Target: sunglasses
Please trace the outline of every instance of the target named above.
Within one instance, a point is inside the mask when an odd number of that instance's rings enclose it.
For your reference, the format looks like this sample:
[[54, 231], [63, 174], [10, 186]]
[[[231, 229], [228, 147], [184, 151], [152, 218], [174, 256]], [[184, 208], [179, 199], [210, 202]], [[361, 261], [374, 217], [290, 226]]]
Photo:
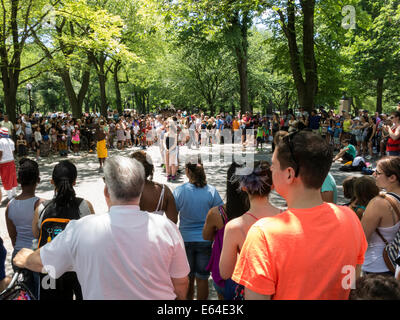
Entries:
[[294, 132], [285, 136], [282, 140], [284, 141], [288, 148], [290, 152], [290, 154], [293, 164], [295, 164], [295, 177], [298, 177], [300, 167], [294, 153], [294, 147], [293, 140], [296, 135], [297, 133], [298, 135], [298, 131]]

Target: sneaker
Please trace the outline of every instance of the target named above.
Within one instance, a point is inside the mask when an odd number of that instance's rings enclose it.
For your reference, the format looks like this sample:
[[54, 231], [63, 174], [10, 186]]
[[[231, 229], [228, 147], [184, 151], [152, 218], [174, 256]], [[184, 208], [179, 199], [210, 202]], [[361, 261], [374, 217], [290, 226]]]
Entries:
[[371, 155], [367, 155], [366, 157], [365, 155], [365, 159], [369, 160], [373, 158], [372, 157]]
[[172, 176], [171, 179], [172, 181], [176, 181], [176, 176]]
[[168, 174], [167, 179], [168, 182], [171, 181], [171, 175], [169, 175]]

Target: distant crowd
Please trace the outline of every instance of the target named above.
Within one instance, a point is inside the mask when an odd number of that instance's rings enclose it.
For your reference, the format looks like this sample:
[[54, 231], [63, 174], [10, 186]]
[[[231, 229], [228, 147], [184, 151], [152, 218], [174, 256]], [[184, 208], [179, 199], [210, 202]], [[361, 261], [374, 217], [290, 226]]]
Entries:
[[[388, 114], [371, 114], [366, 110], [360, 110], [357, 115], [343, 111], [337, 115], [331, 110], [313, 110], [310, 114], [302, 108], [295, 112], [291, 109], [285, 111], [283, 115], [276, 113], [269, 115], [254, 114], [250, 112], [233, 114], [225, 112], [215, 115], [208, 115], [202, 112], [193, 114], [179, 110], [170, 110], [152, 114], [141, 115], [132, 110], [120, 114], [116, 111], [109, 111], [107, 118], [97, 113], [85, 113], [79, 118], [74, 118], [71, 114], [59, 112], [50, 113], [46, 115], [38, 114], [27, 115], [23, 114], [18, 116], [15, 124], [10, 121], [7, 115], [0, 114], [0, 126], [8, 128], [10, 137], [15, 141], [17, 154], [22, 157], [32, 150], [38, 158], [52, 154], [65, 156], [71, 153], [76, 155], [83, 151], [92, 152], [96, 147], [96, 127], [100, 126], [106, 137], [106, 145], [108, 149], [117, 148], [122, 150], [135, 146], [145, 149], [160, 140], [160, 128], [165, 131], [166, 119], [173, 120], [176, 127], [177, 144], [197, 147], [230, 142], [240, 143], [245, 147], [251, 145], [255, 146], [257, 151], [262, 150], [264, 143], [272, 143], [272, 152], [274, 148], [274, 137], [280, 130], [290, 133], [307, 129], [319, 134], [337, 151], [341, 150], [346, 139], [356, 150], [354, 157], [361, 156], [368, 160], [386, 155], [400, 155], [400, 102], [398, 110]], [[226, 141], [226, 132], [239, 136], [239, 140]]]

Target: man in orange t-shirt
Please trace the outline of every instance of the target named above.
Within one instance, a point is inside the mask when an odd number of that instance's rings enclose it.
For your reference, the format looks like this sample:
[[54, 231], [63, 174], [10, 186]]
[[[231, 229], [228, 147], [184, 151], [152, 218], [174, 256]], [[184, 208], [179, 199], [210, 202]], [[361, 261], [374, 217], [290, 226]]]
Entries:
[[364, 255], [368, 245], [360, 222], [355, 213], [349, 208], [323, 202], [320, 193], [321, 186], [331, 167], [332, 151], [322, 136], [306, 131], [285, 136], [279, 143], [273, 155], [271, 170], [275, 189], [287, 202], [288, 210], [276, 216], [262, 219], [255, 223], [249, 231], [239, 257], [232, 279], [245, 287], [245, 298], [249, 300], [254, 299], [314, 300], [319, 299], [329, 300], [340, 299], [348, 299], [349, 293], [360, 273], [364, 259]]

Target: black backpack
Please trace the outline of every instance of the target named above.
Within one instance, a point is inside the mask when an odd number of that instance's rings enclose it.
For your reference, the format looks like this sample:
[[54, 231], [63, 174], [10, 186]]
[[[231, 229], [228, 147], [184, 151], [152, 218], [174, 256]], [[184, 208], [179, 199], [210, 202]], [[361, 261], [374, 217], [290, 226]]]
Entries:
[[38, 246], [39, 248], [46, 244], [50, 242], [59, 234], [65, 229], [70, 220], [76, 220], [80, 218], [80, 212], [79, 207], [83, 199], [77, 197], [73, 203], [66, 207], [57, 207], [54, 200], [44, 202], [44, 208], [41, 213], [39, 217], [39, 221], [41, 221], [39, 241], [38, 242]]

